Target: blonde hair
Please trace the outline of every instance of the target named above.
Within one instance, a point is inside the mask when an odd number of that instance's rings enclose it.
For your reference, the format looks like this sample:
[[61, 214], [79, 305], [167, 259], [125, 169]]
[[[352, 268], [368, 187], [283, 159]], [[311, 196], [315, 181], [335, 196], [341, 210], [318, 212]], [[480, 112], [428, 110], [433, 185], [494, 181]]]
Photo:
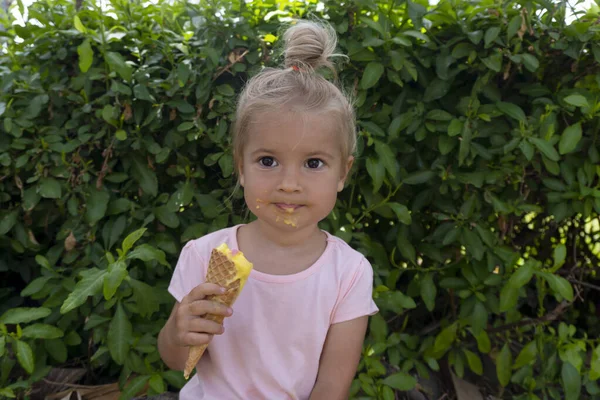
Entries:
[[329, 81], [316, 71], [324, 66], [332, 71], [337, 80], [334, 65], [329, 59], [340, 54], [334, 54], [337, 43], [336, 33], [329, 24], [300, 20], [286, 30], [283, 36], [284, 44], [284, 68], [266, 68], [248, 81], [239, 98], [236, 113], [236, 118], [233, 128], [233, 153], [235, 172], [239, 171], [242, 164], [242, 154], [245, 147], [250, 126], [258, 117], [267, 112], [275, 110], [282, 106], [292, 104], [302, 112], [325, 113], [338, 119], [339, 130], [343, 143], [342, 150], [345, 159], [356, 151], [356, 134], [354, 109], [349, 99], [336, 84]]

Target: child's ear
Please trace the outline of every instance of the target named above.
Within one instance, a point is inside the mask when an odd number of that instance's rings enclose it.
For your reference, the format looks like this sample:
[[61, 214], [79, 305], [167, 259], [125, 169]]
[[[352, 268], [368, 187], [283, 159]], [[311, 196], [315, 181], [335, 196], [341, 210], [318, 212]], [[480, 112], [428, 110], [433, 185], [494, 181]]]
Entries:
[[343, 167], [342, 174], [338, 183], [338, 192], [340, 192], [343, 190], [345, 182], [352, 167], [354, 161], [354, 157], [353, 156], [349, 156], [344, 166]]

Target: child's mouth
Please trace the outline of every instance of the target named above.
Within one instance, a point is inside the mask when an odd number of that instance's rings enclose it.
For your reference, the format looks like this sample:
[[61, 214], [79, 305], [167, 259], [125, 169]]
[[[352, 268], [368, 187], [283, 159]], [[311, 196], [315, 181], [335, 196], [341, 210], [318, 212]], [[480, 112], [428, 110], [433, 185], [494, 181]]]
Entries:
[[275, 206], [280, 209], [288, 213], [292, 213], [299, 208], [303, 206], [296, 204], [276, 203], [275, 202]]

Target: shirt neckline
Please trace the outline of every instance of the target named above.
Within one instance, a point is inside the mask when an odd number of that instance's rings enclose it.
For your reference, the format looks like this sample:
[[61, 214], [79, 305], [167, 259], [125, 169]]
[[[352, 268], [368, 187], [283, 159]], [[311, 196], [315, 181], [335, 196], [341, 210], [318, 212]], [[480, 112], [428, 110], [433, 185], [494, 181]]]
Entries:
[[[333, 240], [332, 236], [329, 232], [322, 230], [326, 235], [326, 248], [317, 260], [310, 266], [306, 269], [297, 273], [284, 275], [277, 275], [269, 274], [252, 269], [249, 278], [260, 281], [272, 283], [287, 283], [299, 281], [308, 277], [318, 271], [326, 258], [332, 250], [332, 246]], [[240, 251], [237, 238], [237, 233], [239, 228], [245, 224], [239, 224], [232, 227], [230, 231], [230, 242], [233, 249]]]

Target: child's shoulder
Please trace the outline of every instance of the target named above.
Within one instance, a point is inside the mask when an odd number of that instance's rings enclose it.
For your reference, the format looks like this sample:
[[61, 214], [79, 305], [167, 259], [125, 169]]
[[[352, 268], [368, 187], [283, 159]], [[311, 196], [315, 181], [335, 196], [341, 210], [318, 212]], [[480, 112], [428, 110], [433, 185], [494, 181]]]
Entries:
[[339, 237], [327, 232], [328, 238], [328, 242], [332, 244], [332, 251], [334, 258], [344, 265], [347, 266], [353, 266], [356, 268], [366, 267], [371, 267], [370, 263], [363, 254], [349, 245], [346, 241]]
[[227, 243], [230, 248], [234, 246], [234, 236], [236, 227], [234, 226], [217, 230], [206, 234], [198, 238], [190, 240], [186, 243], [184, 247], [189, 249], [193, 249], [196, 253], [202, 257], [209, 257], [212, 250], [223, 243]]

